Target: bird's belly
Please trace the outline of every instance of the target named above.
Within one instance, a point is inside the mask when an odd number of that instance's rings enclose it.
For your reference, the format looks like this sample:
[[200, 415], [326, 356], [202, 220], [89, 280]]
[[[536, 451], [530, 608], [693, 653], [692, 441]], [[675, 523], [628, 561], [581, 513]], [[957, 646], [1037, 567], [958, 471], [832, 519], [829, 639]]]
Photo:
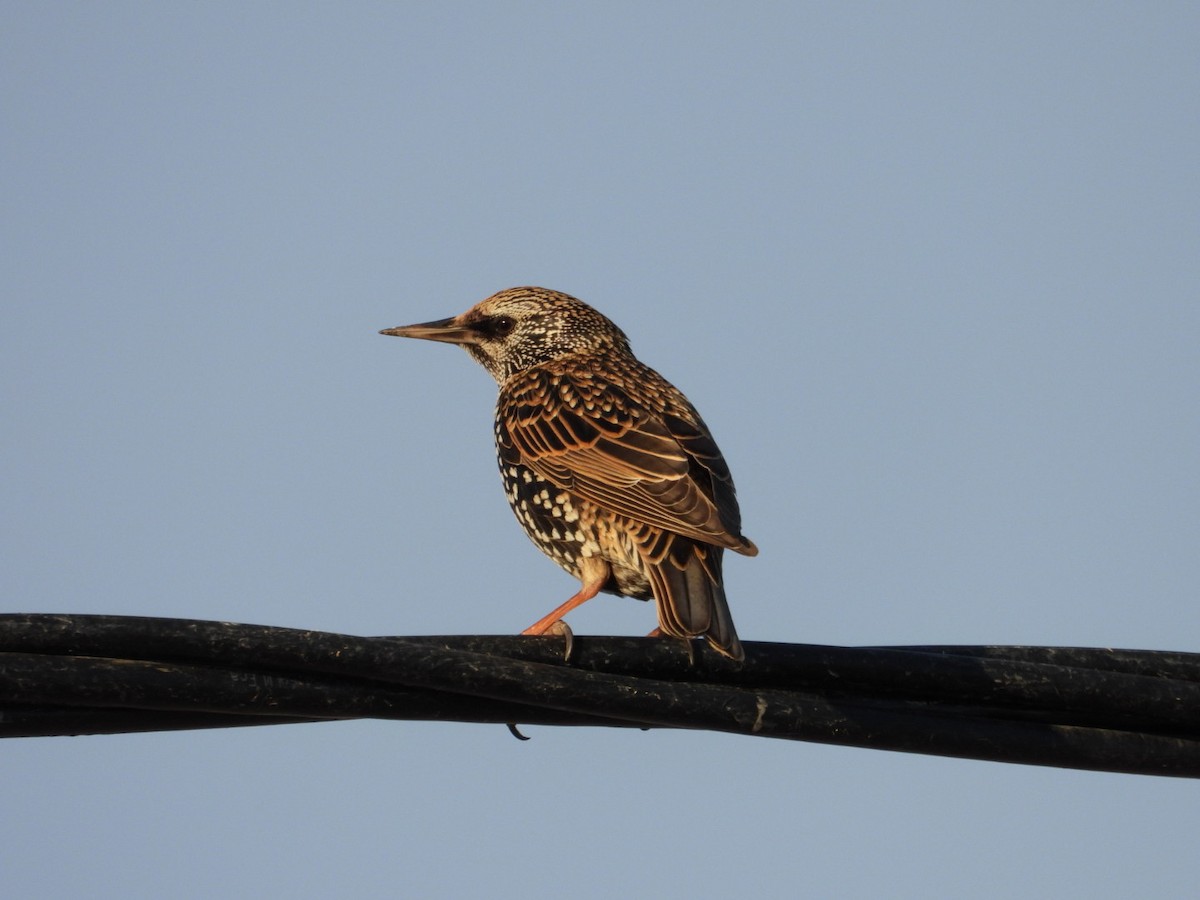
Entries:
[[574, 577], [582, 579], [580, 560], [598, 556], [609, 563], [613, 573], [604, 591], [648, 600], [652, 595], [644, 564], [623, 520], [541, 478], [527, 467], [502, 465], [501, 472], [510, 504], [527, 535], [538, 548]]

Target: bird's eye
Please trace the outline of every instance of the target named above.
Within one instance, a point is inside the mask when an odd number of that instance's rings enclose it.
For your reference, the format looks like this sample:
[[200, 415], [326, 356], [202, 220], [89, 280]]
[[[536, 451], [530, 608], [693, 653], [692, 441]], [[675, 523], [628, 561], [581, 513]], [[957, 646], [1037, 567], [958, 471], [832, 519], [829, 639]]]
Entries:
[[516, 323], [513, 318], [506, 316], [499, 316], [491, 319], [489, 331], [495, 336], [499, 337], [503, 337], [511, 333], [515, 327]]

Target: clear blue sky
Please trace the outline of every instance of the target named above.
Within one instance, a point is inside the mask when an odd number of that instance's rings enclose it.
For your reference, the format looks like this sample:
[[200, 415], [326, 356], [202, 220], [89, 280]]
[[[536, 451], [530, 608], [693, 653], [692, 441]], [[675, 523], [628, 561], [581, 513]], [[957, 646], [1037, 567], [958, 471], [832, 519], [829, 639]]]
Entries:
[[[824, 643], [1032, 643], [1200, 650], [1200, 53], [1200, 13], [1194, 3], [610, 4], [7, 3], [0, 12], [3, 461], [0, 582], [6, 609], [222, 619], [368, 634], [515, 633], [569, 595], [575, 584], [528, 544], [504, 503], [491, 447], [492, 382], [459, 350], [378, 337], [379, 328], [455, 314], [499, 288], [533, 282], [582, 296], [621, 324], [640, 356], [686, 390], [712, 426], [737, 478], [746, 531], [763, 552], [727, 564], [730, 601], [743, 638]], [[1199, 875], [1200, 786], [1193, 782], [1020, 767], [704, 734], [538, 729], [522, 744], [498, 727], [364, 722], [265, 729], [4, 742], [0, 866], [10, 896], [574, 896], [1192, 896]], [[578, 632], [642, 634], [655, 624], [647, 605], [605, 596], [571, 618]]]

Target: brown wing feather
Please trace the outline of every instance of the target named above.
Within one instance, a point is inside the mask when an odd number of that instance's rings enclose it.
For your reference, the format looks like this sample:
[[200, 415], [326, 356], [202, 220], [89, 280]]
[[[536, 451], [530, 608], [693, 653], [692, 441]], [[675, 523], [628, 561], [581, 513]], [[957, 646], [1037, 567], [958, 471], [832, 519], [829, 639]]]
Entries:
[[[758, 550], [740, 534], [740, 517], [728, 468], [698, 415], [689, 407], [674, 411], [695, 417], [692, 423], [678, 414], [653, 411], [635, 403], [618, 385], [597, 382], [593, 375], [532, 369], [506, 383], [500, 407], [508, 412], [497, 428], [500, 451], [508, 461], [525, 465], [546, 479], [606, 509], [632, 519], [701, 541], [752, 555]], [[642, 375], [663, 380], [649, 369]]]

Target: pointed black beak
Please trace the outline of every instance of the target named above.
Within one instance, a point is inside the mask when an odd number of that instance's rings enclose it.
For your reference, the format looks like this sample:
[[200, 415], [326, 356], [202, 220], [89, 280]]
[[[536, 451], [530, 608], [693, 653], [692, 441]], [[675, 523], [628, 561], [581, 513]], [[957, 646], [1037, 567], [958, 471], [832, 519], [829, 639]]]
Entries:
[[429, 340], [457, 344], [471, 344], [477, 341], [478, 335], [471, 329], [460, 323], [458, 316], [424, 323], [398, 327], [381, 330], [379, 334]]

